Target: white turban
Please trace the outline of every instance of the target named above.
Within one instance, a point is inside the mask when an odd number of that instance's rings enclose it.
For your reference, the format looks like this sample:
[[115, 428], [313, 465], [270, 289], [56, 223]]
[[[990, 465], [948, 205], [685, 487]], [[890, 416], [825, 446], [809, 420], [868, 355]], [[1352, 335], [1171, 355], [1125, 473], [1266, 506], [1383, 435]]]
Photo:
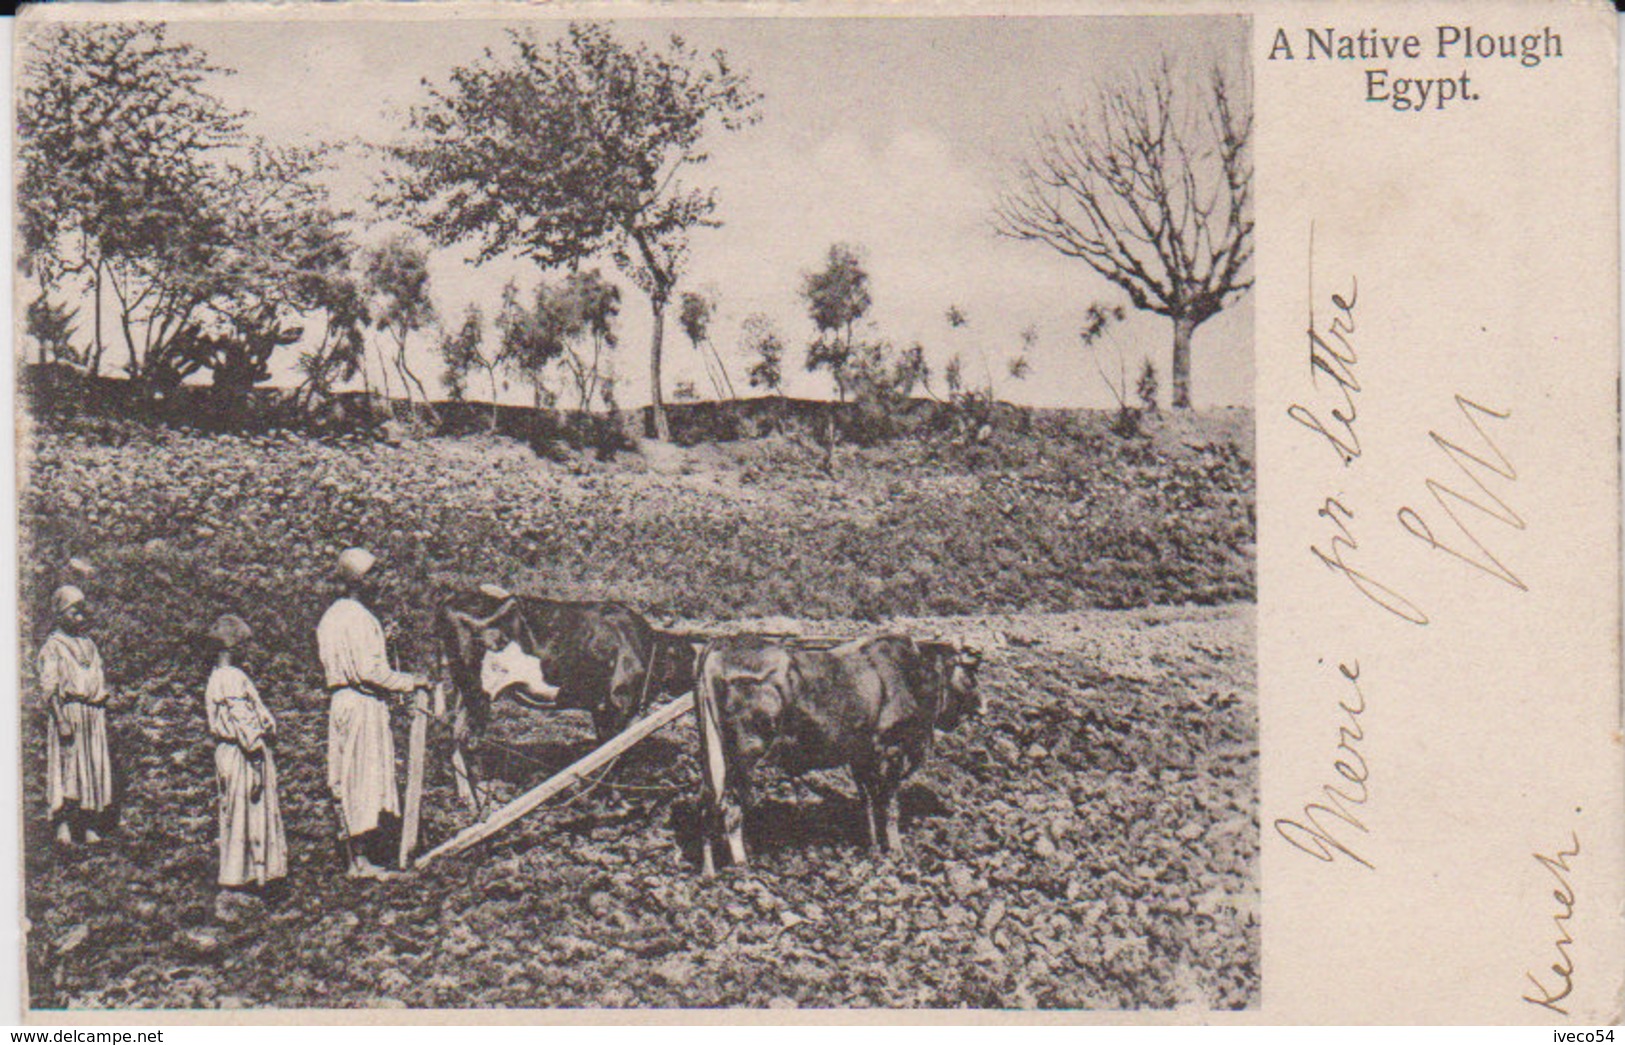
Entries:
[[359, 580], [369, 572], [376, 562], [376, 557], [366, 549], [356, 547], [347, 549], [341, 553], [338, 559], [338, 570], [341, 577], [351, 581]]
[[73, 606], [85, 602], [85, 594], [78, 588], [71, 585], [66, 585], [57, 589], [53, 596], [53, 604], [54, 612], [59, 616]]

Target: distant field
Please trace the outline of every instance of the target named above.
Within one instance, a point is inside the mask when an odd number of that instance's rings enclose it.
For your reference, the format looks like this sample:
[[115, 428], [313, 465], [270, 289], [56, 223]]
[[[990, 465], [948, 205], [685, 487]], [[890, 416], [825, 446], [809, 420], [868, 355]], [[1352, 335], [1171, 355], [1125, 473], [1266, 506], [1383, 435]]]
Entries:
[[[1256, 737], [1251, 413], [1231, 411], [1155, 422], [1149, 439], [1119, 440], [1099, 415], [1050, 416], [978, 443], [907, 439], [837, 453], [833, 478], [820, 473], [818, 447], [783, 436], [550, 462], [509, 441], [477, 436], [401, 443], [201, 435], [110, 421], [35, 432], [24, 472], [24, 609], [41, 604], [69, 553], [93, 557], [97, 633], [124, 704], [114, 738], [128, 779], [123, 835], [98, 854], [58, 863], [44, 832], [38, 709], [27, 714], [29, 976], [34, 1006], [715, 1005], [1243, 1006], [1257, 1003]], [[646, 743], [631, 759], [632, 813], [606, 817], [599, 796], [531, 819], [497, 841], [407, 882], [353, 886], [338, 877], [322, 780], [324, 709], [315, 672], [313, 625], [331, 597], [332, 555], [351, 542], [374, 546], [393, 570], [382, 613], [399, 622], [398, 655], [408, 668], [430, 668], [427, 616], [438, 587], [487, 579], [567, 597], [609, 597], [684, 625], [779, 616], [840, 632], [885, 618], [928, 631], [969, 633], [987, 644], [987, 719], [951, 736], [905, 796], [907, 855], [876, 862], [857, 849], [845, 776], [770, 786], [752, 828], [765, 842], [757, 870], [702, 883], [692, 867], [693, 734], [687, 723]], [[229, 608], [258, 629], [248, 666], [284, 722], [283, 792], [295, 863], [291, 898], [252, 928], [212, 923], [213, 770], [199, 704], [205, 673], [191, 636]], [[498, 789], [515, 789], [591, 745], [578, 716], [541, 717], [502, 713], [496, 735], [535, 763], [497, 763]], [[438, 839], [461, 823], [435, 740], [426, 833]]]
[[[913, 613], [941, 614], [1222, 602], [1253, 597], [1255, 521], [1250, 412], [1228, 411], [1158, 422], [1150, 439], [1119, 440], [1098, 413], [1047, 418], [1025, 433], [997, 430], [986, 444], [908, 439], [837, 453], [833, 479], [821, 474], [818, 447], [782, 437], [623, 454], [605, 463], [577, 453], [553, 463], [504, 438], [466, 437], [389, 445], [374, 441], [321, 442], [303, 436], [208, 436], [124, 423], [38, 433], [22, 505], [30, 561], [52, 568], [76, 548], [118, 567], [100, 582], [109, 610], [135, 610], [142, 638], [120, 660], [142, 674], [175, 657], [175, 641], [200, 607], [278, 605], [284, 611], [261, 627], [273, 647], [301, 648], [323, 606], [334, 553], [349, 543], [367, 543], [395, 564], [395, 612], [419, 623], [425, 589], [438, 581], [497, 580], [570, 596], [619, 598], [654, 615], [719, 618], [772, 615], [870, 619]], [[25, 577], [24, 609], [43, 593]]]

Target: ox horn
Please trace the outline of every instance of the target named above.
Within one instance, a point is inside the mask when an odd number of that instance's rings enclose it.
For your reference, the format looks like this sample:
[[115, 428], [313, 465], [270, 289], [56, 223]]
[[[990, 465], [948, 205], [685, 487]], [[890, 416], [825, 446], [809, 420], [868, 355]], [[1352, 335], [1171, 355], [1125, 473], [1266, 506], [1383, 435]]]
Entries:
[[500, 606], [497, 611], [487, 617], [477, 618], [461, 611], [454, 610], [450, 611], [450, 616], [456, 621], [476, 631], [481, 631], [492, 626], [510, 611], [512, 603], [511, 597]]

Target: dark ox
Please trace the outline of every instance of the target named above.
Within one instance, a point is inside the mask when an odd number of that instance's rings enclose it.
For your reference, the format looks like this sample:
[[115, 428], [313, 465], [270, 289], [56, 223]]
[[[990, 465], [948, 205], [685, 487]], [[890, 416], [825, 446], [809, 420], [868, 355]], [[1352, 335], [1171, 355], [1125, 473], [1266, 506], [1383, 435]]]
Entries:
[[750, 799], [750, 774], [757, 763], [771, 754], [788, 773], [848, 766], [864, 807], [869, 845], [891, 849], [899, 845], [893, 805], [900, 784], [926, 760], [937, 729], [953, 730], [964, 717], [980, 713], [975, 674], [981, 654], [960, 645], [885, 635], [820, 649], [755, 635], [713, 639], [698, 659], [695, 705], [701, 740], [701, 842], [704, 873], [715, 873], [714, 851], [725, 836], [734, 864], [746, 863], [742, 824]]
[[[506, 697], [532, 709], [570, 709], [590, 711], [600, 743], [617, 735], [656, 699], [688, 692], [693, 686], [693, 649], [688, 640], [660, 632], [632, 609], [614, 602], [555, 600], [481, 590], [453, 594], [442, 603], [437, 614], [437, 629], [454, 687], [450, 705], [454, 742], [454, 764], [460, 794], [474, 809], [479, 807], [479, 783], [469, 754], [478, 747], [488, 725], [494, 701]], [[506, 650], [558, 692], [541, 694], [526, 682], [514, 682], [492, 692], [486, 657]]]

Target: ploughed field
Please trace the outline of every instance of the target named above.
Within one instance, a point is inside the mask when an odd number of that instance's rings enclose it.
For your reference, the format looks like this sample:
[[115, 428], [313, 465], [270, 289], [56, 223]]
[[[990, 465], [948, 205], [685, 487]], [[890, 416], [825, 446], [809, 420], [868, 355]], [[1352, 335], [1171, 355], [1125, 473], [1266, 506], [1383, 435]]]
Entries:
[[[41, 606], [68, 554], [94, 558], [95, 628], [117, 691], [112, 730], [125, 796], [119, 833], [98, 849], [54, 854], [43, 819], [43, 722], [35, 698], [25, 712], [27, 965], [33, 1007], [718, 1006], [1244, 1007], [1258, 1001], [1257, 738], [1250, 415], [1172, 420], [1147, 439], [1122, 441], [1089, 418], [961, 447], [908, 443], [839, 452], [833, 479], [816, 470], [816, 449], [782, 439], [546, 463], [511, 443], [481, 439], [329, 444], [295, 436], [207, 436], [117, 424], [33, 433], [25, 471], [23, 607]], [[790, 779], [766, 769], [747, 828], [754, 864], [707, 881], [697, 874], [695, 730], [685, 718], [623, 759], [620, 786], [557, 802], [475, 849], [394, 881], [355, 883], [342, 878], [325, 787], [325, 709], [315, 665], [313, 626], [329, 599], [332, 556], [350, 542], [380, 549], [393, 575], [380, 615], [397, 623], [396, 656], [409, 669], [433, 667], [426, 615], [443, 586], [489, 579], [561, 596], [617, 598], [674, 627], [767, 627], [855, 635], [882, 621], [920, 635], [960, 635], [984, 646], [984, 717], [946, 735], [902, 793], [904, 851], [872, 856], [860, 843], [861, 815], [844, 771]], [[285, 897], [224, 922], [214, 909], [214, 765], [200, 705], [205, 666], [191, 637], [228, 609], [256, 626], [246, 665], [282, 725], [277, 754], [293, 867]], [[509, 705], [497, 715], [485, 764], [495, 799], [511, 796], [594, 746], [585, 714], [536, 715]], [[468, 822], [451, 785], [444, 730], [432, 728], [424, 833], [431, 845]]]

